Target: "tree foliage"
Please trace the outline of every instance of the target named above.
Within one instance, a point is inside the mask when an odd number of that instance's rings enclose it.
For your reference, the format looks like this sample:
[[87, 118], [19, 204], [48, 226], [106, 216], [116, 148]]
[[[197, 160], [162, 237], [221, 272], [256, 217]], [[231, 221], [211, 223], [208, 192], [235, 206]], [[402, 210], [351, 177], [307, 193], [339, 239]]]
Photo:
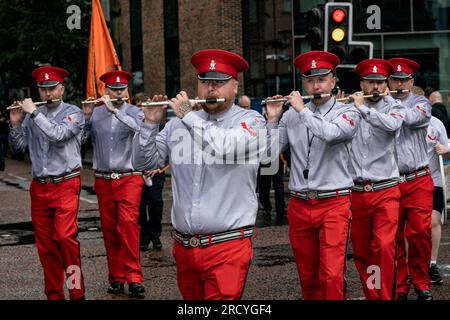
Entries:
[[[27, 87], [31, 89], [32, 97], [37, 97], [36, 87], [31, 75], [32, 70], [41, 64], [49, 64], [67, 69], [71, 73], [66, 84], [66, 100], [79, 100], [84, 96], [86, 75], [91, 8], [91, 1], [80, 0], [76, 1], [65, 0], [0, 0], [0, 20], [2, 25], [0, 29], [0, 84], [3, 88], [3, 103], [8, 103], [8, 93], [10, 89]], [[72, 13], [67, 13], [67, 8], [72, 5], [77, 5], [81, 11], [81, 28], [70, 30], [66, 24]]]

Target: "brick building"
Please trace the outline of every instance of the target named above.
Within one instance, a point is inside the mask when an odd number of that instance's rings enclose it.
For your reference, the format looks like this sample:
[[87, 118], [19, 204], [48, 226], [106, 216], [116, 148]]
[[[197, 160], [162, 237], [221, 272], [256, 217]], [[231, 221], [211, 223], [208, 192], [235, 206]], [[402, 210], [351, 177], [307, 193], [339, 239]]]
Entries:
[[[124, 69], [134, 72], [139, 81], [142, 72], [143, 85], [134, 85], [134, 92], [143, 91], [149, 94], [164, 92], [170, 97], [182, 90], [186, 90], [190, 96], [196, 96], [196, 84], [195, 71], [190, 62], [191, 55], [196, 51], [209, 48], [218, 48], [231, 51], [244, 56], [250, 62], [251, 70], [239, 79], [241, 83], [240, 93], [244, 93], [254, 96], [262, 96], [268, 91], [265, 87], [267, 80], [275, 86], [275, 73], [284, 73], [287, 78], [291, 79], [291, 68], [292, 60], [286, 50], [291, 40], [291, 1], [221, 0], [153, 0], [149, 1], [133, 0], [107, 0], [102, 2], [107, 18], [120, 60]], [[283, 43], [273, 38], [281, 34]], [[272, 18], [274, 11], [283, 17]], [[275, 62], [277, 57], [282, 55], [283, 61]], [[266, 73], [266, 56], [268, 56]], [[278, 24], [269, 23], [275, 20]], [[276, 49], [281, 45], [283, 49]], [[269, 80], [264, 79], [269, 75]]]
[[[293, 67], [293, 56], [311, 50], [311, 46], [305, 38], [305, 13], [319, 5], [323, 5], [328, 1], [318, 0], [160, 0], [102, 0], [103, 5], [120, 60], [125, 70], [135, 73], [134, 92], [143, 91], [149, 94], [166, 93], [170, 98], [181, 90], [186, 90], [190, 96], [196, 96], [196, 84], [195, 71], [190, 64], [190, 57], [194, 51], [209, 48], [220, 48], [240, 54], [249, 61], [250, 70], [241, 77], [241, 92], [254, 97], [267, 97], [277, 93], [287, 94], [295, 88], [302, 89], [298, 72]], [[353, 2], [353, 39], [359, 41], [369, 41], [373, 43], [373, 58], [389, 58], [401, 55], [418, 61], [422, 67], [415, 82], [422, 87], [430, 86], [441, 89], [450, 89], [450, 66], [447, 62], [450, 55], [450, 4], [445, 0], [433, 1], [415, 0], [377, 1], [377, 7], [381, 14], [381, 29], [369, 29], [366, 22], [370, 19], [369, 6], [373, 7], [373, 1], [366, 0], [340, 1]], [[359, 88], [359, 80], [351, 69], [349, 75], [338, 72], [338, 84], [348, 92]], [[351, 82], [347, 76], [353, 77]]]

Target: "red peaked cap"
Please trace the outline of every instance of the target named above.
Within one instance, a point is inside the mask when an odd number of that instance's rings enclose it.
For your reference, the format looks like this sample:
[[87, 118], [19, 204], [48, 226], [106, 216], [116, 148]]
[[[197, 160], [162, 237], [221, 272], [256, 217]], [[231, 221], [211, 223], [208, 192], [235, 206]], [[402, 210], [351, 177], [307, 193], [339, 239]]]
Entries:
[[191, 58], [191, 63], [196, 69], [200, 79], [212, 79], [223, 80], [233, 78], [237, 79], [238, 73], [248, 70], [249, 66], [247, 61], [237, 54], [228, 51], [217, 49], [206, 49], [194, 53]]
[[294, 62], [295, 66], [299, 69], [303, 77], [309, 77], [323, 75], [327, 74], [336, 68], [340, 61], [339, 57], [331, 53], [324, 51], [310, 51], [300, 55], [296, 57]]
[[392, 65], [386, 60], [374, 58], [375, 59], [367, 59], [359, 63], [356, 67], [356, 71], [362, 79], [367, 80], [386, 80], [388, 76], [392, 73], [393, 69]]
[[64, 79], [69, 75], [69, 72], [64, 69], [56, 67], [50, 66], [43, 66], [35, 69], [32, 73], [32, 77], [36, 80], [38, 87], [54, 87], [60, 83], [64, 83]]
[[394, 73], [390, 76], [392, 77], [397, 78], [410, 78], [414, 76], [414, 72], [419, 70], [420, 66], [419, 64], [412, 60], [404, 58], [394, 58], [387, 60], [392, 64], [394, 71], [393, 69]]
[[100, 80], [104, 82], [106, 86], [112, 89], [123, 89], [127, 88], [129, 80], [131, 80], [133, 76], [129, 73], [125, 71], [117, 70], [113, 70], [115, 71], [110, 71], [104, 74], [100, 77]]

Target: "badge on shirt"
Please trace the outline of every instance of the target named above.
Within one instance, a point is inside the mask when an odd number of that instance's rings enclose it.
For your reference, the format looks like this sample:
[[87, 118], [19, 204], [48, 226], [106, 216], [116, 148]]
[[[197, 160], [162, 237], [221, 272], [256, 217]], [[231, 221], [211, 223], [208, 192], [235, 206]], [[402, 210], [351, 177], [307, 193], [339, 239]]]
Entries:
[[75, 113], [70, 115], [69, 114], [68, 119], [71, 123], [76, 124], [78, 125], [80, 120], [79, 115], [78, 113]]
[[426, 109], [425, 104], [417, 104], [415, 108], [421, 112], [425, 114], [427, 114], [427, 107]]
[[342, 116], [344, 120], [345, 120], [353, 127], [355, 127], [355, 121], [354, 117], [353, 119], [351, 115], [344, 113]]
[[399, 118], [404, 119], [404, 116], [402, 114], [394, 112], [392, 112], [388, 115], [393, 116]]
[[255, 137], [257, 134], [252, 125], [247, 123], [248, 122], [241, 122], [241, 127], [248, 132], [251, 136]]

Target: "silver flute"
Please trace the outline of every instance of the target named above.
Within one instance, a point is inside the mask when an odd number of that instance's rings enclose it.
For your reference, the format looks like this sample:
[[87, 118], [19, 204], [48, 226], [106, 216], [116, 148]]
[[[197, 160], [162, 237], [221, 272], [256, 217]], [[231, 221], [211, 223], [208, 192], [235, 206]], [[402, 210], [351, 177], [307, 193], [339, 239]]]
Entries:
[[[35, 102], [34, 104], [37, 106], [59, 102], [62, 100], [60, 99], [52, 99], [54, 100], [49, 100], [45, 101]], [[18, 105], [14, 105], [6, 108], [6, 110], [9, 110], [22, 108], [22, 107]]]
[[[190, 104], [207, 103], [212, 103], [225, 102], [228, 100], [225, 98], [209, 98], [205, 99], [189, 99]], [[162, 106], [169, 105], [172, 101], [167, 100], [167, 101], [148, 102], [144, 102], [140, 105], [143, 107], [160, 106]]]

